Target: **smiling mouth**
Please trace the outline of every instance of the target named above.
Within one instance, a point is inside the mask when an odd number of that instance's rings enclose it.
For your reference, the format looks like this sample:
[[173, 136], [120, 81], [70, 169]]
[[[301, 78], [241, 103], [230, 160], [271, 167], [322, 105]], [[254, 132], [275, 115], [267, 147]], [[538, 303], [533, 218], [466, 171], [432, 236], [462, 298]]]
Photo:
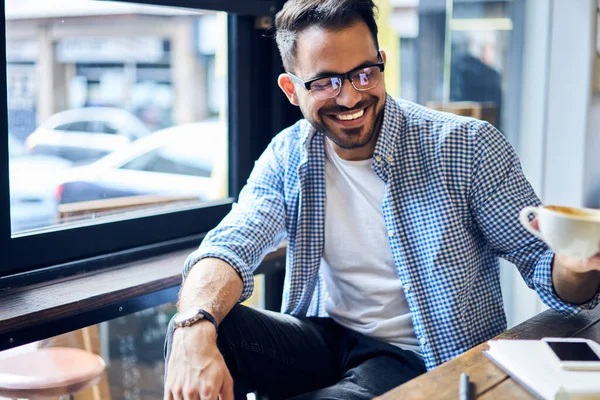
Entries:
[[348, 121], [355, 120], [363, 116], [365, 112], [366, 109], [362, 109], [352, 114], [341, 114], [335, 115], [335, 118], [342, 121]]

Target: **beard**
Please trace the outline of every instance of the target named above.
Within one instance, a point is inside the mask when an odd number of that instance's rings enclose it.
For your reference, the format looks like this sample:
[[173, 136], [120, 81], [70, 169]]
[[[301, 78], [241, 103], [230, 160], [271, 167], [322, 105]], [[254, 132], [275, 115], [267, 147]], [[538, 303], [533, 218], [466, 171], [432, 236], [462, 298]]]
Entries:
[[340, 148], [348, 150], [359, 148], [365, 146], [371, 142], [380, 128], [384, 113], [385, 107], [376, 108], [378, 104], [378, 98], [372, 96], [367, 100], [359, 102], [352, 110], [358, 110], [370, 107], [369, 111], [374, 110], [375, 114], [372, 122], [365, 122], [364, 126], [353, 128], [344, 128], [337, 126], [332, 128], [327, 126], [325, 122], [325, 115], [336, 113], [342, 113], [352, 111], [350, 109], [340, 106], [323, 107], [319, 112], [319, 120], [311, 118], [310, 114], [305, 111], [302, 106], [300, 107], [304, 116], [316, 130], [322, 133]]

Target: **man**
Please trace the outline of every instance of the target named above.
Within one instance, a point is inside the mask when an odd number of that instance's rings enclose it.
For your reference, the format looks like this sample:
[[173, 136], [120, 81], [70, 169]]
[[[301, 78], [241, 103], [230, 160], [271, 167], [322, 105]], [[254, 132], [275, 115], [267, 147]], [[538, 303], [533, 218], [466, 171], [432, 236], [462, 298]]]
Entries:
[[[276, 18], [277, 40], [286, 72], [277, 82], [292, 104], [299, 106], [305, 118], [279, 134], [261, 156], [231, 213], [211, 232], [186, 262], [175, 331], [167, 337], [166, 399], [230, 399], [254, 390], [273, 399], [370, 399], [446, 361], [505, 330], [497, 257], [502, 256], [517, 265], [525, 280], [551, 307], [573, 313], [598, 304], [600, 258], [575, 263], [557, 256], [518, 224], [518, 213], [524, 206], [540, 203], [522, 173], [516, 155], [500, 133], [485, 122], [439, 113], [386, 95], [383, 79], [386, 54], [379, 50], [372, 0], [289, 0]], [[252, 293], [252, 272], [263, 256], [286, 237], [289, 242], [282, 314], [263, 312], [236, 305]]]

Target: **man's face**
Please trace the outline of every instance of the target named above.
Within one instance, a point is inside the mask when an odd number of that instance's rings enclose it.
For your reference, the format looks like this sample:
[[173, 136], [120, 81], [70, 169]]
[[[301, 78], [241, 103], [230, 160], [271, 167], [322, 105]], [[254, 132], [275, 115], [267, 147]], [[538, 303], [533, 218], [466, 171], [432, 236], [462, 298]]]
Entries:
[[[335, 97], [323, 100], [316, 100], [303, 85], [293, 80], [286, 73], [279, 76], [279, 84], [292, 103], [299, 106], [305, 118], [318, 130], [327, 136], [333, 143], [337, 153], [343, 158], [350, 160], [366, 159], [372, 156], [379, 131], [385, 105], [385, 86], [382, 78], [378, 86], [366, 91], [357, 91], [347, 79], [343, 81], [340, 93]], [[327, 30], [315, 27], [311, 27], [300, 33], [297, 40], [296, 63], [292, 72], [304, 81], [330, 74], [343, 74], [360, 67], [377, 63], [381, 60], [370, 31], [364, 22], [360, 21], [349, 27], [339, 30]]]

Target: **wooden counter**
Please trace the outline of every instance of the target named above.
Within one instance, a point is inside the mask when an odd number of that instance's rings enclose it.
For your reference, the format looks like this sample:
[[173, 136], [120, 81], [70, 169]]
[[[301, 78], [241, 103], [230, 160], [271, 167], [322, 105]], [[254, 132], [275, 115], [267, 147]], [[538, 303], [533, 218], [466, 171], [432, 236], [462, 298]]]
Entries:
[[[0, 351], [99, 323], [114, 318], [176, 300], [181, 280], [181, 272], [184, 261], [195, 248], [190, 248], [151, 258], [114, 267], [89, 272], [28, 286], [0, 290]], [[270, 272], [283, 268], [286, 248], [282, 247], [267, 255], [257, 270], [257, 274]]]
[[[456, 400], [458, 396], [458, 388], [460, 373], [467, 372], [474, 387], [475, 399], [525, 399], [530, 400], [535, 398], [489, 360], [482, 352], [489, 347], [484, 343], [429, 372], [394, 389], [375, 399], [378, 400], [409, 399], [434, 399], [438, 400], [449, 399]], [[600, 306], [590, 311], [585, 311], [575, 316], [566, 316], [553, 310], [548, 310], [513, 328], [496, 337], [496, 339], [539, 339], [546, 336], [575, 337], [588, 338], [600, 342]]]

